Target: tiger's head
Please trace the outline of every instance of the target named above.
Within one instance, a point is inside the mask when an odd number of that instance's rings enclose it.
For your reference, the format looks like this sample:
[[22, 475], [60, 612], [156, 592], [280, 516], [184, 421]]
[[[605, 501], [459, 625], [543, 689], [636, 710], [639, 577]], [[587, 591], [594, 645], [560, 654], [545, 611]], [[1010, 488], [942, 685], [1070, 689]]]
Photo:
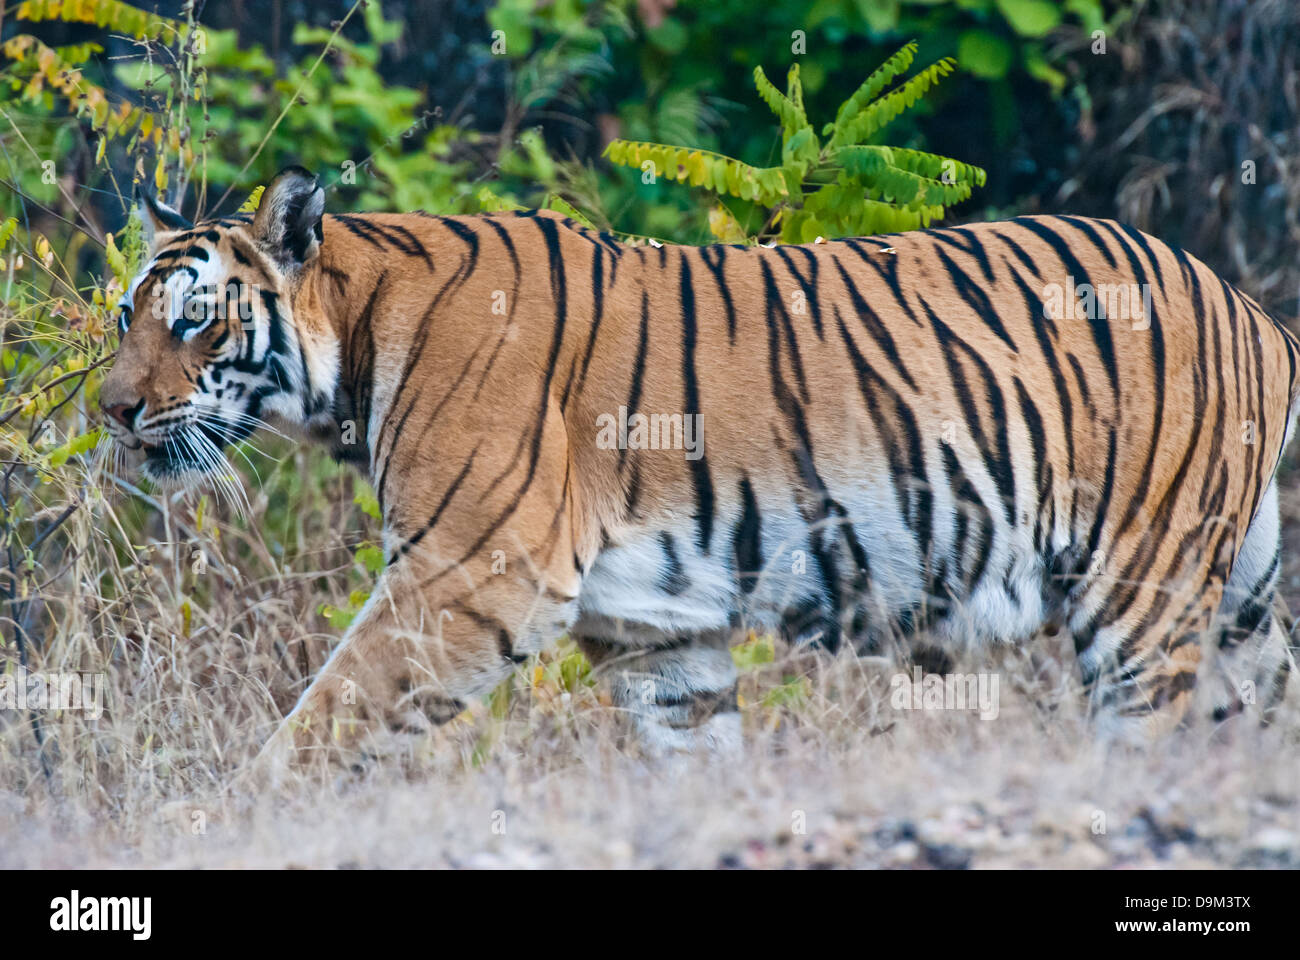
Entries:
[[119, 350], [99, 393], [108, 431], [119, 446], [135, 452], [148, 479], [163, 487], [195, 486], [231, 472], [222, 449], [249, 436], [269, 419], [293, 426], [305, 426], [319, 407], [329, 401], [312, 388], [312, 369], [294, 318], [295, 295], [322, 242], [323, 190], [308, 171], [292, 166], [280, 172], [265, 190], [256, 214], [228, 217], [191, 224], [174, 210], [142, 194], [140, 210], [148, 251], [146, 262], [118, 305]]

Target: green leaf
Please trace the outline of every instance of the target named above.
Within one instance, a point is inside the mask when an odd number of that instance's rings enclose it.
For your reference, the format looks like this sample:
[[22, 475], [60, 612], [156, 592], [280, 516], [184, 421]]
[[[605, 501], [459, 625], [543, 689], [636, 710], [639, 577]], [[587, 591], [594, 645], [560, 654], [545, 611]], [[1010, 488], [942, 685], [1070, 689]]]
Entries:
[[338, 630], [345, 630], [355, 618], [358, 611], [339, 608], [329, 604], [322, 604], [318, 609], [319, 613], [326, 618], [332, 627]]
[[1033, 37], [1041, 37], [1059, 25], [1061, 18], [1061, 11], [1057, 4], [1043, 0], [997, 0], [997, 6], [1013, 29], [1022, 36]]
[[[649, 142], [639, 142], [616, 139], [610, 142], [603, 155], [613, 163], [639, 169], [650, 162], [655, 176], [671, 180], [687, 180], [712, 191], [771, 205], [790, 195], [780, 168], [757, 168], [723, 155], [712, 152]], [[713, 175], [692, 177], [692, 171], [706, 173], [711, 169]], [[721, 173], [716, 169], [720, 164], [723, 169]]]
[[744, 230], [728, 209], [720, 203], [716, 203], [709, 213], [709, 226], [711, 234], [719, 241], [723, 243], [744, 243], [748, 239]]
[[647, 31], [646, 37], [655, 48], [669, 55], [676, 55], [681, 53], [686, 47], [689, 41], [689, 34], [685, 27], [675, 18], [668, 16], [654, 29]]
[[55, 468], [63, 466], [70, 457], [82, 454], [93, 448], [99, 441], [103, 434], [101, 428], [95, 428], [89, 432], [72, 439], [49, 453], [47, 459], [50, 466]]
[[1005, 76], [1012, 62], [1012, 52], [1008, 43], [999, 36], [983, 30], [968, 30], [959, 37], [957, 59], [964, 69], [975, 75], [985, 79], [1000, 79]]
[[765, 664], [772, 663], [775, 659], [775, 648], [771, 636], [751, 636], [749, 639], [731, 648], [731, 655], [737, 669], [742, 672], [754, 669]]
[[386, 562], [383, 551], [380, 547], [370, 543], [365, 543], [358, 547], [354, 554], [354, 560], [362, 565], [370, 575], [377, 575], [385, 568]]
[[896, 28], [898, 24], [900, 8], [900, 0], [856, 0], [855, 4], [859, 13], [865, 21], [871, 33], [876, 35], [888, 33]]
[[987, 180], [984, 169], [939, 155], [903, 148], [872, 145], [859, 145], [842, 148], [834, 154], [834, 160], [856, 175], [870, 177], [885, 169], [894, 168], [947, 186], [963, 182], [982, 187]]
[[585, 656], [579, 649], [561, 658], [558, 664], [559, 670], [559, 682], [562, 688], [570, 693], [577, 692], [582, 685], [590, 685], [591, 664]]
[[761, 700], [762, 705], [766, 707], [795, 707], [806, 701], [810, 693], [810, 682], [805, 678], [786, 677], [784, 682], [768, 691]]
[[358, 481], [358, 490], [354, 496], [353, 502], [359, 506], [364, 513], [378, 520], [382, 520], [381, 510], [376, 496], [373, 490], [368, 484]]
[[1077, 15], [1085, 31], [1089, 33], [1105, 28], [1105, 16], [1101, 0], [1066, 0], [1065, 7], [1067, 11]]
[[488, 187], [483, 185], [475, 196], [483, 212], [521, 211], [527, 209], [519, 204], [501, 197]]
[[817, 138], [811, 127], [804, 127], [789, 138], [783, 147], [783, 155], [788, 165], [792, 162], [801, 164], [800, 176], [809, 165], [815, 164], [819, 158], [820, 148]]
[[553, 194], [548, 196], [544, 204], [544, 208], [557, 212], [573, 220], [590, 229], [595, 230], [596, 228], [590, 219], [558, 195]]
[[105, 239], [105, 258], [114, 275], [125, 290], [128, 286], [131, 278], [125, 258], [116, 245], [113, 234], [109, 233]]
[[1027, 48], [1023, 53], [1025, 70], [1031, 76], [1048, 84], [1051, 88], [1054, 95], [1060, 95], [1068, 83], [1068, 78], [1064, 73], [1049, 64], [1040, 49], [1034, 48]]
[[17, 229], [18, 225], [18, 219], [10, 217], [4, 220], [0, 225], [0, 250], [4, 249], [8, 241], [13, 235]]

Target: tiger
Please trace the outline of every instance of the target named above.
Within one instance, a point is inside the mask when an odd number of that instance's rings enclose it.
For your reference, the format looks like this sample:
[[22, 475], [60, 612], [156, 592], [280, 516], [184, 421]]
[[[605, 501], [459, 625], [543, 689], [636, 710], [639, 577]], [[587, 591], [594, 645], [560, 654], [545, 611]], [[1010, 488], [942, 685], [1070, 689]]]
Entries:
[[287, 167], [268, 184], [256, 212], [193, 223], [146, 193], [139, 202], [149, 254], [121, 302], [119, 349], [99, 393], [108, 431], [161, 487], [201, 487], [222, 465], [221, 451], [268, 423], [324, 445], [369, 480], [380, 508], [385, 565], [368, 600], [263, 751], [291, 759], [312, 748], [356, 753], [368, 731], [427, 730], [454, 717], [563, 635], [577, 642], [647, 751], [734, 751], [743, 745], [732, 644], [751, 630], [863, 653], [921, 635], [940, 649], [984, 651], [1064, 633], [1098, 737], [1148, 743], [1184, 723], [1199, 684], [1218, 720], [1277, 704], [1292, 666], [1287, 622], [1274, 608], [1280, 561], [1277, 469], [1295, 424], [1300, 344], [1280, 322], [1189, 254], [1122, 223], [1074, 216], [1036, 216], [805, 244], [634, 245], [545, 209], [472, 215], [324, 214], [325, 190], [305, 168]]

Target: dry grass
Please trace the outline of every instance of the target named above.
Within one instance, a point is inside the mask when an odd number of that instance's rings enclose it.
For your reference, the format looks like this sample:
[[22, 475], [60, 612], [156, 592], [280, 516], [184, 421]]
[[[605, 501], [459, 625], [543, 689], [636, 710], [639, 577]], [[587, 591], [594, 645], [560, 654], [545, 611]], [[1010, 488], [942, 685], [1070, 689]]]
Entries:
[[[30, 726], [8, 711], [0, 719], [0, 867], [190, 866], [302, 867], [708, 867], [867, 866], [914, 867], [1300, 866], [1300, 723], [1293, 712], [1271, 730], [1238, 721], [1216, 730], [1202, 723], [1151, 750], [1101, 752], [1081, 717], [1069, 655], [1046, 642], [955, 668], [994, 671], [1000, 682], [999, 714], [898, 710], [889, 701], [895, 661], [784, 650], [743, 672], [742, 694], [748, 743], [744, 756], [723, 763], [714, 758], [642, 759], [623, 722], [566, 646], [519, 670], [510, 685], [445, 728], [403, 740], [401, 753], [366, 773], [323, 783], [303, 781], [276, 795], [226, 795], [221, 788], [256, 749], [302, 678], [293, 649], [318, 653], [322, 638], [303, 629], [300, 578], [281, 574], [282, 597], [270, 597], [266, 584], [216, 589], [187, 640], [172, 609], [186, 574], [157, 547], [158, 561], [101, 620], [67, 615], [31, 667], [104, 671], [109, 677], [108, 709], [97, 722], [75, 712], [42, 715], [51, 773], [43, 774]], [[95, 608], [99, 594], [76, 597], [82, 608]]]

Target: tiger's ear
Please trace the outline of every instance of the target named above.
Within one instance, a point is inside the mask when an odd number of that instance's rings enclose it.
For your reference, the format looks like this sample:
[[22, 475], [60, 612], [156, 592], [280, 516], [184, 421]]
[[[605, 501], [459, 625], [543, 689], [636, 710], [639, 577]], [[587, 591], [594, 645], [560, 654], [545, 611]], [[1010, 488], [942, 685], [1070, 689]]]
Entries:
[[322, 220], [325, 193], [312, 173], [300, 167], [292, 166], [278, 172], [264, 192], [251, 227], [252, 234], [262, 248], [283, 268], [291, 272], [298, 270], [315, 256], [323, 239]]
[[190, 228], [193, 224], [173, 208], [156, 200], [143, 184], [136, 184], [136, 195], [138, 211], [142, 226], [142, 235], [150, 254], [167, 242], [176, 232]]

